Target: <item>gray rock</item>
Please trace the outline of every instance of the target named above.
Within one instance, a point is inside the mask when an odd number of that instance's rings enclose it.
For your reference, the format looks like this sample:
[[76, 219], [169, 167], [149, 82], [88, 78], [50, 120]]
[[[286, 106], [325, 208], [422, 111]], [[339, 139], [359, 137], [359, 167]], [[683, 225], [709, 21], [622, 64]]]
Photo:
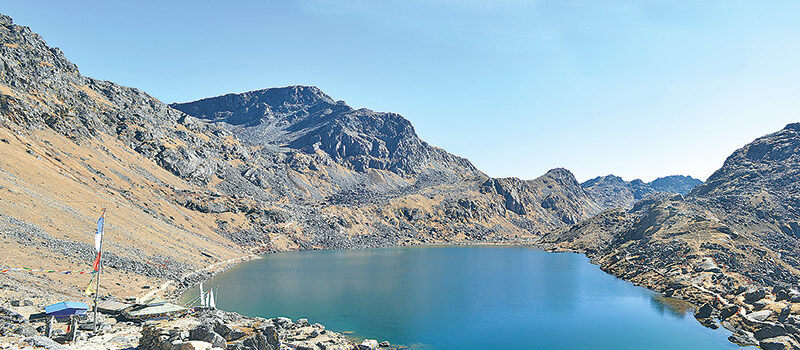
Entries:
[[380, 342], [379, 346], [382, 347], [389, 347], [391, 345], [389, 341], [383, 341], [381, 342]]
[[25, 337], [34, 337], [40, 335], [38, 331], [33, 327], [29, 325], [26, 325], [22, 324], [24, 325], [19, 325], [14, 329], [14, 333], [17, 334], [21, 335]]
[[717, 273], [721, 272], [721, 269], [715, 264], [713, 259], [710, 257], [705, 257], [697, 264], [696, 269], [697, 271], [708, 272], [712, 272]]
[[754, 311], [755, 310], [759, 310], [763, 309], [770, 304], [768, 301], [764, 300], [760, 300], [753, 303], [752, 303]]
[[739, 312], [740, 308], [739, 306], [734, 305], [730, 305], [726, 307], [725, 307], [720, 310], [720, 319], [726, 319], [734, 315]]
[[697, 310], [694, 316], [698, 319], [705, 319], [711, 317], [714, 310], [712, 306], [708, 303], [705, 303]]
[[24, 341], [32, 346], [46, 349], [51, 350], [68, 350], [68, 348], [57, 343], [51, 339], [43, 336], [36, 336], [32, 337], [24, 338]]
[[728, 340], [734, 343], [744, 346], [754, 346], [759, 344], [758, 340], [754, 337], [753, 333], [743, 330], [739, 330], [734, 333], [728, 337]]
[[760, 340], [782, 336], [787, 335], [787, 331], [783, 325], [773, 323], [765, 322], [754, 333], [755, 338]]
[[197, 340], [204, 341], [210, 343], [214, 347], [226, 348], [226, 339], [222, 336], [214, 331], [213, 327], [208, 324], [202, 324], [192, 330], [189, 335], [189, 340]]
[[778, 321], [781, 322], [786, 322], [791, 312], [791, 305], [786, 305], [781, 311], [778, 316]]
[[174, 346], [172, 350], [212, 350], [212, 344], [207, 342], [195, 340], [183, 342], [178, 345], [179, 346]]
[[379, 348], [379, 345], [377, 341], [372, 339], [367, 339], [363, 341], [357, 346], [358, 350], [375, 350]]
[[19, 313], [13, 310], [0, 306], [0, 319], [4, 319], [18, 324], [26, 322], [26, 318]]
[[753, 289], [748, 289], [748, 291], [744, 293], [745, 301], [746, 302], [751, 303], [751, 304], [762, 299], [766, 296], [766, 290], [762, 288], [751, 288]]
[[289, 325], [292, 324], [292, 320], [290, 318], [284, 317], [277, 317], [272, 319], [273, 323], [280, 328], [288, 328]]
[[765, 321], [768, 317], [772, 315], [773, 312], [770, 310], [761, 310], [763, 311], [758, 311], [747, 314], [746, 316], [754, 320], [759, 321]]
[[764, 339], [759, 342], [759, 346], [764, 350], [787, 350], [800, 348], [800, 344], [798, 344], [795, 340], [788, 336], [779, 336], [772, 338]]

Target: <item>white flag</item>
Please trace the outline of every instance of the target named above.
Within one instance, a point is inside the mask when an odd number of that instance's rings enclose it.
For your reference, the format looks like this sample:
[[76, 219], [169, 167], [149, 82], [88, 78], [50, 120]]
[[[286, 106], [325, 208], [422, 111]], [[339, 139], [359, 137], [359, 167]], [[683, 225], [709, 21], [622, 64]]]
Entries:
[[100, 252], [101, 247], [101, 243], [104, 227], [104, 211], [97, 223], [97, 229], [95, 235], [95, 247], [97, 252]]

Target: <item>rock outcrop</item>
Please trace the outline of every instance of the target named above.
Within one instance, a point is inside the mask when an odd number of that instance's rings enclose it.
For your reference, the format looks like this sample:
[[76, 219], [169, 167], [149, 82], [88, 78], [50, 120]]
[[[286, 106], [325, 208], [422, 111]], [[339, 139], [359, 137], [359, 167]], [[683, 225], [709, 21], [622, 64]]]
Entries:
[[675, 175], [658, 178], [648, 183], [638, 179], [631, 181], [625, 181], [620, 177], [612, 175], [598, 177], [588, 180], [581, 185], [592, 198], [596, 202], [604, 207], [630, 209], [636, 202], [656, 193], [670, 193], [686, 195], [695, 187], [703, 182], [688, 176]]

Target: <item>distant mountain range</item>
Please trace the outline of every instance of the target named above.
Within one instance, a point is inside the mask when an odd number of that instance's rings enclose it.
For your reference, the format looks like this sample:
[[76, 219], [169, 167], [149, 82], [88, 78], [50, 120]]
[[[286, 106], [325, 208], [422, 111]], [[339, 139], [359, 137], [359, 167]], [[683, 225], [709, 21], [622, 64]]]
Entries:
[[[0, 221], [2, 264], [63, 269], [86, 265], [93, 257], [88, 235], [101, 207], [108, 208], [108, 273], [131, 281], [130, 285], [113, 287], [120, 292], [172, 279], [188, 284], [181, 276], [197, 268], [251, 252], [297, 249], [359, 248], [394, 245], [464, 242], [520, 242], [585, 253], [610, 273], [694, 301], [694, 287], [725, 295], [750, 282], [781, 289], [797, 284], [800, 273], [800, 162], [800, 124], [791, 124], [736, 151], [705, 183], [687, 176], [668, 176], [646, 183], [640, 180], [626, 181], [611, 174], [579, 183], [567, 169], [554, 169], [533, 180], [489, 177], [466, 160], [420, 140], [410, 122], [398, 114], [354, 109], [309, 85], [274, 88], [167, 105], [139, 90], [86, 77], [56, 48], [51, 48], [29, 28], [15, 25], [8, 16], [0, 16]], [[52, 281], [26, 275], [9, 284], [14, 291], [43, 290], [70, 295], [79, 295], [86, 281], [65, 274]], [[695, 270], [712, 257], [717, 269]]]
[[668, 193], [676, 193], [684, 195], [690, 192], [693, 188], [702, 183], [700, 180], [687, 176], [676, 175], [658, 178], [648, 183], [638, 179], [628, 182], [617, 176], [611, 175], [597, 177], [580, 184], [596, 201], [606, 207], [630, 208], [638, 201], [648, 196], [659, 192]]

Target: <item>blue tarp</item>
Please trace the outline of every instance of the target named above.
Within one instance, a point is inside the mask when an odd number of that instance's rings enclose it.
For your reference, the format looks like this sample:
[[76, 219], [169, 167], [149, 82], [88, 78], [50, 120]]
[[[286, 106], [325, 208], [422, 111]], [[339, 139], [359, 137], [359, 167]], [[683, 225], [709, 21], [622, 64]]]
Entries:
[[49, 305], [45, 307], [45, 313], [49, 316], [53, 316], [57, 318], [62, 318], [67, 317], [73, 315], [86, 315], [87, 311], [90, 308], [87, 304], [79, 302], [61, 302], [55, 304]]

